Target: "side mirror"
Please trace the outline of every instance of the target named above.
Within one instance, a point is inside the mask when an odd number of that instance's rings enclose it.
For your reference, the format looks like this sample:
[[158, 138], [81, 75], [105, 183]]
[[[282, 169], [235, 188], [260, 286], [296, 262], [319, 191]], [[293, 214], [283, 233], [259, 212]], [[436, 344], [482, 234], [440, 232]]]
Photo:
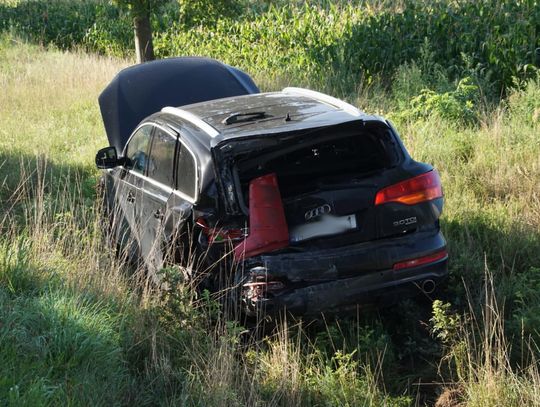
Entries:
[[96, 156], [95, 161], [97, 168], [102, 169], [106, 169], [113, 168], [121, 164], [121, 160], [118, 159], [116, 148], [114, 146], [110, 146], [101, 149], [97, 152]]

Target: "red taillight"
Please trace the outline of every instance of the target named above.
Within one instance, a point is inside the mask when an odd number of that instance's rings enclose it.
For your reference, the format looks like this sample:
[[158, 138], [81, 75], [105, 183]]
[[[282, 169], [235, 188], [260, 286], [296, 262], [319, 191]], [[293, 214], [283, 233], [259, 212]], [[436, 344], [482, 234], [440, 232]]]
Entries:
[[448, 253], [446, 249], [445, 250], [426, 256], [414, 259], [412, 259], [396, 263], [393, 267], [394, 271], [417, 267], [423, 265], [431, 263], [444, 259], [448, 257]]
[[213, 228], [209, 227], [205, 219], [199, 217], [196, 221], [196, 225], [202, 228], [204, 232], [208, 238], [209, 243], [217, 243], [229, 241], [235, 241], [243, 239], [247, 235], [247, 231], [245, 229], [217, 227]]
[[377, 192], [375, 199], [375, 205], [379, 205], [390, 202], [396, 202], [404, 204], [411, 205], [441, 197], [443, 196], [441, 183], [439, 175], [436, 169], [426, 173], [387, 187]]

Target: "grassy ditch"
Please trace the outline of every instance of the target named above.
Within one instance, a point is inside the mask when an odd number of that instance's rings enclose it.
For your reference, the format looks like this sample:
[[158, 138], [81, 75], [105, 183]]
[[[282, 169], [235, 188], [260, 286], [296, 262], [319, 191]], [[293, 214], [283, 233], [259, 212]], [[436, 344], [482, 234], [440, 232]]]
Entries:
[[[0, 212], [0, 402], [9, 405], [270, 405], [281, 406], [304, 405], [399, 406], [444, 403], [499, 406], [540, 405], [538, 359], [540, 300], [540, 80], [531, 79], [495, 106], [483, 98], [483, 88], [465, 78], [457, 81], [438, 63], [428, 43], [417, 61], [397, 66], [390, 89], [371, 88], [369, 95], [357, 91], [352, 98], [369, 110], [383, 112], [396, 122], [407, 148], [416, 159], [433, 163], [441, 172], [446, 200], [442, 224], [452, 255], [450, 286], [437, 302], [406, 301], [388, 310], [366, 310], [354, 318], [331, 320], [308, 326], [291, 321], [263, 340], [246, 343], [241, 326], [222, 318], [212, 299], [196, 295], [179, 279], [173, 279], [173, 289], [167, 292], [152, 291], [137, 272], [129, 272], [112, 258], [101, 235], [94, 188], [99, 173], [92, 167], [95, 150], [106, 143], [96, 101], [101, 89], [127, 61], [75, 52], [43, 48], [4, 36], [0, 41]], [[316, 89], [322, 78], [298, 78]], [[269, 81], [265, 87], [277, 90], [281, 83]]]

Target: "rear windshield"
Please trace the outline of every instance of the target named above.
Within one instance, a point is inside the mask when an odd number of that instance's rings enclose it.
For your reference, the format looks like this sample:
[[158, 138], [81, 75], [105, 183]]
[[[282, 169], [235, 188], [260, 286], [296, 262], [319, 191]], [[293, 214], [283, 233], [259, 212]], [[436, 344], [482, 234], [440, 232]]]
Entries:
[[395, 165], [397, 160], [396, 147], [388, 130], [380, 130], [376, 131], [337, 136], [333, 138], [329, 135], [324, 135], [316, 138], [306, 139], [282, 146], [279, 150], [263, 153], [256, 157], [237, 161], [237, 169], [242, 191], [247, 194], [247, 187], [251, 179], [273, 172], [277, 174], [280, 190], [283, 198], [312, 190], [322, 183], [341, 182], [355, 178], [364, 178]]

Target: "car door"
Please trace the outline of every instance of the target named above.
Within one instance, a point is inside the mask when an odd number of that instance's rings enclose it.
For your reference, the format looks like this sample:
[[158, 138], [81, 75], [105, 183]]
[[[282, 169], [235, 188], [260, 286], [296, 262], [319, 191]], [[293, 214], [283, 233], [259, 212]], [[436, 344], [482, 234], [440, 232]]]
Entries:
[[[156, 127], [150, 153], [147, 177], [144, 181], [142, 215], [143, 232], [142, 241], [142, 253], [150, 273], [154, 276], [163, 267], [166, 255], [171, 252], [184, 230], [184, 226], [191, 213], [196, 197], [197, 174], [194, 156], [178, 138], [175, 132], [163, 127]], [[180, 184], [181, 190], [177, 189]]]
[[127, 142], [124, 152], [125, 161], [119, 172], [115, 198], [116, 204], [112, 222], [115, 227], [116, 242], [122, 256], [130, 260], [136, 260], [140, 251], [141, 230], [140, 219], [140, 213], [142, 197], [141, 187], [146, 173], [148, 162], [148, 157], [153, 127], [150, 123], [139, 126]]
[[184, 134], [180, 134], [176, 155], [175, 176], [175, 188], [170, 197], [168, 204], [170, 212], [170, 224], [174, 225], [174, 237], [176, 244], [175, 251], [176, 261], [180, 261], [185, 268], [186, 272], [190, 273], [192, 268], [196, 268], [195, 259], [194, 255], [197, 243], [194, 239], [193, 230], [189, 227], [194, 225], [188, 221], [193, 219], [192, 215], [195, 207], [196, 207], [199, 194], [199, 163], [193, 151], [188, 145]]
[[162, 267], [163, 259], [163, 245], [166, 240], [163, 237], [167, 214], [167, 203], [174, 187], [174, 164], [177, 141], [176, 133], [155, 123], [155, 127], [147, 167], [147, 173], [142, 182], [142, 201], [140, 214], [141, 234], [141, 254], [149, 271], [154, 274]]

